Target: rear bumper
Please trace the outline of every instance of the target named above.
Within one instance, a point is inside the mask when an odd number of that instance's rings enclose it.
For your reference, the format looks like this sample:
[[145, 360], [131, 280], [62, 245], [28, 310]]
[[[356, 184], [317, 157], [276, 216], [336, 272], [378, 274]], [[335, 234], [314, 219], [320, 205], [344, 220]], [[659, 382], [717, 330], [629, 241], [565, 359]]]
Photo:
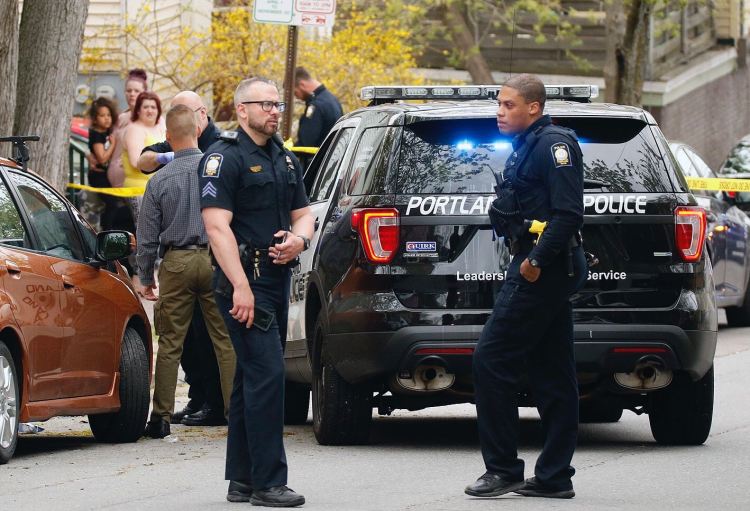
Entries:
[[[466, 374], [471, 372], [471, 354], [434, 353], [444, 348], [464, 348], [457, 351], [467, 352], [466, 348], [474, 348], [483, 328], [483, 325], [459, 325], [454, 326], [408, 326], [393, 332], [362, 332], [355, 334], [330, 334], [325, 339], [328, 352], [338, 372], [348, 381], [355, 383], [390, 377], [397, 373], [410, 370], [422, 363], [442, 363], [451, 373]], [[702, 377], [712, 365], [717, 339], [717, 331], [686, 330], [670, 325], [622, 325], [578, 324], [574, 330], [576, 363], [579, 372], [606, 374], [631, 371], [643, 354], [634, 349], [619, 350], [615, 353], [615, 348], [651, 348], [657, 350], [667, 368], [686, 371], [695, 379]]]

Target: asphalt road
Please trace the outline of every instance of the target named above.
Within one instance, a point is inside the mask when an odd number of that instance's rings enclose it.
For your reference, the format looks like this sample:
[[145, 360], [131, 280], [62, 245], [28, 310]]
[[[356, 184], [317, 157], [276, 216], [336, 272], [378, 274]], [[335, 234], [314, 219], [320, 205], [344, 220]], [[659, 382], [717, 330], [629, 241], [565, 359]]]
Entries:
[[[646, 418], [626, 411], [619, 424], [581, 425], [579, 446], [574, 459], [576, 498], [571, 501], [554, 501], [509, 495], [488, 501], [468, 498], [462, 488], [483, 473], [473, 406], [456, 406], [375, 418], [372, 445], [355, 447], [321, 447], [315, 442], [310, 425], [286, 428], [286, 442], [290, 471], [290, 486], [307, 497], [306, 510], [416, 510], [445, 511], [502, 509], [678, 509], [682, 510], [746, 509], [750, 491], [750, 458], [748, 390], [750, 386], [750, 329], [721, 328], [716, 362], [716, 397], [713, 429], [706, 444], [698, 447], [662, 447], [654, 443]], [[174, 427], [172, 438], [121, 445], [98, 445], [91, 436], [84, 418], [58, 418], [43, 424], [44, 432], [22, 437], [14, 460], [0, 468], [0, 510], [141, 509], [145, 510], [238, 509], [248, 504], [229, 504], [224, 500], [226, 489], [223, 473], [226, 428]], [[540, 424], [533, 411], [523, 411], [521, 455], [527, 462], [527, 478], [541, 447]], [[180, 399], [184, 404], [184, 385]]]

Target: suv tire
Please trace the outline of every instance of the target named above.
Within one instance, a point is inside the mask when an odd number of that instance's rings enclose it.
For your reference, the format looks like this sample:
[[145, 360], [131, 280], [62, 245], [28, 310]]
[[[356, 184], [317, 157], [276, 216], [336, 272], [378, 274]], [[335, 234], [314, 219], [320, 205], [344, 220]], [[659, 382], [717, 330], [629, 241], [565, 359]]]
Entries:
[[619, 421], [624, 410], [618, 406], [613, 406], [604, 402], [597, 401], [591, 402], [581, 402], [579, 405], [579, 423], [614, 423]]
[[298, 425], [305, 424], [307, 420], [310, 402], [310, 386], [305, 384], [287, 380], [285, 383], [284, 422], [286, 425]]
[[[350, 384], [341, 377], [331, 363], [327, 361], [324, 349], [313, 369], [312, 387], [313, 405], [313, 429], [318, 443], [322, 445], [340, 445], [363, 444], [368, 442], [372, 415], [372, 394], [366, 386]], [[315, 326], [314, 346], [320, 347], [324, 337], [324, 328], [320, 317]]]
[[140, 336], [133, 328], [127, 328], [123, 340], [121, 349], [119, 390], [120, 406], [119, 411], [111, 413], [89, 415], [90, 426], [94, 436], [98, 441], [114, 443], [136, 442], [143, 434], [149, 408], [150, 387], [149, 382], [149, 365], [148, 354]]
[[712, 365], [709, 370], [700, 380], [693, 382], [687, 374], [683, 372], [675, 373], [673, 382], [665, 390], [654, 393], [651, 397], [649, 407], [649, 418], [652, 434], [658, 443], [670, 445], [699, 445], [704, 443], [709, 434], [712, 420], [714, 393], [714, 370]]
[[728, 325], [731, 327], [743, 327], [750, 326], [750, 283], [747, 283], [743, 303], [738, 306], [726, 307], [725, 309]]
[[0, 341], [0, 465], [5, 464], [11, 459], [16, 449], [18, 438], [20, 396], [17, 371], [12, 354], [4, 342]]

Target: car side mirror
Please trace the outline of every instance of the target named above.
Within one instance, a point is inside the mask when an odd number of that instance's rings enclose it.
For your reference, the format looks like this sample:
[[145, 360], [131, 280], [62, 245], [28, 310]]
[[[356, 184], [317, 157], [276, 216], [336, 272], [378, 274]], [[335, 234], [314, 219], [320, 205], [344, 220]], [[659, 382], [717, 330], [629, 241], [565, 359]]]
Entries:
[[135, 236], [127, 231], [116, 231], [105, 231], [97, 233], [97, 238], [96, 255], [97, 259], [104, 261], [111, 261], [123, 258], [133, 253], [136, 245]]

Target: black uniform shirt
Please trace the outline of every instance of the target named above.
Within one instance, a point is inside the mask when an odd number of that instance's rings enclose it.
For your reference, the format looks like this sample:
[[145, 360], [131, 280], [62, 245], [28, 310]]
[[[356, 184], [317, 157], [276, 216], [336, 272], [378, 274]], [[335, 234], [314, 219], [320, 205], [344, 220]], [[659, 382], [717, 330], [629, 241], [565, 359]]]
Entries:
[[[198, 147], [202, 152], [206, 152], [209, 147], [217, 141], [220, 135], [220, 131], [209, 117], [207, 126], [206, 127], [198, 138]], [[171, 145], [166, 141], [164, 141], [148, 146], [143, 149], [141, 154], [147, 151], [158, 153], [166, 153], [172, 151]], [[141, 171], [147, 173], [155, 172], [163, 167], [165, 165], [160, 165], [150, 172]]]
[[304, 188], [301, 165], [291, 152], [286, 151], [270, 141], [262, 149], [240, 127], [236, 142], [221, 139], [207, 150], [199, 166], [201, 197], [201, 208], [217, 207], [234, 212], [231, 227], [239, 244], [245, 242], [257, 248], [268, 248], [276, 231], [290, 229], [291, 217], [290, 212], [307, 206], [309, 202]]
[[528, 257], [537, 261], [541, 267], [549, 263], [562, 251], [567, 248], [569, 241], [583, 225], [583, 170], [582, 153], [575, 133], [571, 130], [553, 125], [549, 116], [545, 115], [512, 140], [514, 151], [506, 163], [504, 177], [512, 182], [524, 218], [549, 222], [541, 238]]
[[298, 138], [297, 146], [306, 147], [319, 147], [322, 143], [328, 133], [337, 121], [343, 114], [342, 108], [338, 100], [324, 85], [320, 85], [306, 102], [306, 107], [305, 112], [299, 121]]

